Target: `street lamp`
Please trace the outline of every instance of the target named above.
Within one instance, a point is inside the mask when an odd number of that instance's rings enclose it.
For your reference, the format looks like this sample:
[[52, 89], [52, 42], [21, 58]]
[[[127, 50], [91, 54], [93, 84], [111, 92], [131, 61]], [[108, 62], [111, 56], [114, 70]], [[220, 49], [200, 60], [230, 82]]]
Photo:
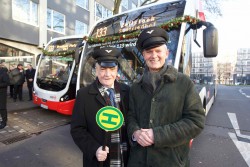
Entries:
[[243, 83], [243, 60], [241, 58], [241, 83]]

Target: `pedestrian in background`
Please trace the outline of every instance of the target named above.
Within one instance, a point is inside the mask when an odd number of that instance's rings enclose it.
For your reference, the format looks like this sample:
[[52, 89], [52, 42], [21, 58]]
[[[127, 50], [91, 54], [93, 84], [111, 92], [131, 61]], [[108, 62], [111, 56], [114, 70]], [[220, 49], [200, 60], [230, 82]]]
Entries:
[[[119, 130], [108, 132], [105, 131], [99, 127], [96, 121], [96, 113], [103, 107], [110, 105], [114, 106], [122, 111], [122, 112], [126, 121], [126, 113], [128, 109], [129, 86], [118, 82], [116, 78], [118, 74], [118, 57], [122, 55], [118, 49], [109, 47], [98, 49], [93, 52], [93, 57], [96, 61], [95, 67], [97, 79], [90, 85], [81, 89], [77, 92], [77, 96], [73, 111], [71, 126], [71, 134], [76, 144], [81, 150], [83, 153], [83, 167], [98, 167], [102, 161], [104, 167], [109, 167], [113, 166], [118, 167], [127, 167], [128, 151], [128, 141], [125, 123], [123, 125]], [[105, 135], [108, 135], [105, 150], [102, 150], [103, 145], [105, 145]]]
[[8, 72], [8, 73], [10, 80], [9, 90], [10, 92], [10, 98], [13, 98], [14, 92], [14, 81], [12, 77], [12, 75], [10, 75], [11, 71], [16, 68], [12, 65], [11, 64]]
[[130, 91], [128, 118], [128, 125], [127, 127], [131, 145], [131, 149], [128, 167], [185, 167], [189, 166], [189, 144], [190, 140], [196, 137], [201, 132], [204, 127], [205, 117], [205, 113], [199, 96], [193, 83], [188, 76], [178, 72], [173, 66], [167, 65], [166, 60], [169, 53], [166, 44], [168, 40], [168, 36], [165, 30], [157, 27], [152, 27], [144, 30], [142, 32], [139, 36], [136, 46], [141, 51], [146, 64], [145, 70], [141, 80], [138, 82], [133, 84]]
[[28, 68], [25, 73], [26, 81], [27, 81], [27, 85], [29, 92], [29, 101], [32, 101], [33, 84], [35, 73], [35, 68], [34, 70], [31, 64], [28, 64], [27, 67]]
[[2, 120], [0, 123], [0, 129], [2, 129], [6, 126], [7, 122], [7, 88], [9, 84], [9, 77], [7, 71], [8, 73], [8, 70], [4, 65], [2, 62], [0, 65], [0, 112]]
[[22, 101], [23, 99], [22, 95], [23, 91], [23, 84], [25, 81], [25, 73], [23, 69], [23, 65], [18, 63], [17, 68], [13, 69], [10, 73], [11, 79], [13, 79], [14, 90], [13, 95], [13, 100], [15, 103], [18, 95], [19, 100]]

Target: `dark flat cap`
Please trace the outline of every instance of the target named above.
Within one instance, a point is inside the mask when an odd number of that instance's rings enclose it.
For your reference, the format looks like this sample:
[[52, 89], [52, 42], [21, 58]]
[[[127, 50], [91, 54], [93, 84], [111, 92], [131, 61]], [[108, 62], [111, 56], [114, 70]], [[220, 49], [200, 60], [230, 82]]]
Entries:
[[121, 52], [116, 48], [112, 47], [105, 47], [103, 48], [99, 48], [94, 50], [93, 55], [92, 55], [95, 60], [97, 61], [100, 66], [105, 67], [113, 67], [117, 66], [118, 62], [118, 57], [121, 56]]
[[151, 27], [143, 30], [139, 36], [137, 41], [136, 46], [140, 51], [143, 51], [145, 49], [150, 49], [161, 45], [166, 44], [169, 38], [167, 33], [164, 29], [157, 27]]

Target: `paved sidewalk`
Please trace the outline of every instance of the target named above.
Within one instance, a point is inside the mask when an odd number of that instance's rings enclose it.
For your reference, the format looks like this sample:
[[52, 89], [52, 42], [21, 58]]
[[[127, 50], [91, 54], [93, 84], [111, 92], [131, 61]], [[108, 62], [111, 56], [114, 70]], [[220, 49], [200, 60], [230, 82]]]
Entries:
[[[28, 101], [29, 97], [28, 99], [28, 90], [23, 90], [23, 101], [19, 101], [17, 98], [16, 102], [13, 102], [13, 98], [7, 97], [7, 109], [8, 113], [11, 113], [17, 111], [22, 111], [38, 108], [40, 107], [36, 105], [31, 101]], [[24, 89], [26, 89], [25, 87]]]
[[0, 130], [0, 146], [3, 145], [7, 145], [36, 135], [46, 130], [57, 127], [62, 125], [69, 124], [70, 120], [70, 116], [68, 116], [62, 115], [54, 111], [46, 110], [34, 104], [33, 103], [32, 101], [28, 101], [28, 90], [26, 86], [24, 86], [23, 91], [23, 101], [19, 101], [18, 98], [16, 102], [13, 102], [13, 99], [8, 96], [7, 103], [8, 120], [7, 125], [5, 128]]

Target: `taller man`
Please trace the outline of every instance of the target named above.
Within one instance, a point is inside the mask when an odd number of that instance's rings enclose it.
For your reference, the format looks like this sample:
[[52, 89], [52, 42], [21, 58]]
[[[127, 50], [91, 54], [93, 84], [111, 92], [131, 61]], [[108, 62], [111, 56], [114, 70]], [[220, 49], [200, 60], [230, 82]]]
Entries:
[[199, 95], [196, 91], [193, 83], [188, 76], [178, 72], [174, 67], [166, 64], [166, 60], [169, 53], [166, 44], [169, 38], [165, 30], [157, 27], [146, 28], [139, 36], [137, 43], [137, 48], [141, 51], [146, 63], [146, 67], [143, 75], [140, 81], [132, 85], [130, 92], [128, 119], [128, 132], [132, 147], [129, 160], [129, 167], [184, 167], [189, 166], [189, 160], [188, 156], [189, 150], [189, 141], [194, 138], [201, 132], [204, 127], [205, 115]]

